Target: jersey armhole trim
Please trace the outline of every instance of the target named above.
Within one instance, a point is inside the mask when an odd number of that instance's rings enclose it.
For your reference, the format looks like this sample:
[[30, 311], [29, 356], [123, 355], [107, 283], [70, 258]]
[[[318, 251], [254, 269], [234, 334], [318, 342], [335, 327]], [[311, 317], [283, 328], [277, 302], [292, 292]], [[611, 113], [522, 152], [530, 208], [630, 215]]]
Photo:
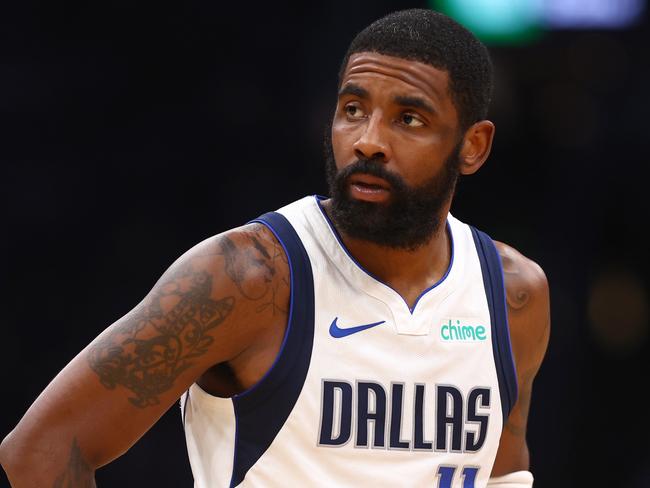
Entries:
[[516, 367], [513, 356], [508, 321], [506, 295], [502, 264], [500, 256], [492, 239], [486, 234], [470, 226], [480, 262], [485, 291], [491, 320], [492, 344], [503, 414], [504, 425], [517, 400], [518, 390]]
[[249, 224], [256, 223], [260, 224], [267, 228], [275, 237], [283, 249], [288, 262], [289, 269], [290, 291], [290, 300], [285, 333], [279, 350], [277, 355], [267, 372], [253, 385], [247, 389], [239, 393], [235, 394], [232, 398], [242, 398], [253, 392], [264, 383], [267, 377], [271, 374], [284, 352], [288, 338], [291, 332], [294, 303], [294, 271], [287, 247], [278, 233], [268, 221], [263, 219], [269, 214], [264, 215], [249, 222]]
[[274, 235], [283, 248], [289, 264], [290, 276], [290, 302], [286, 330], [282, 345], [270, 369], [257, 383], [247, 390], [231, 397], [235, 418], [235, 434], [232, 472], [230, 486], [234, 487], [242, 483], [247, 473], [263, 455], [283, 427], [300, 395], [310, 366], [314, 334], [314, 289], [312, 269], [309, 257], [296, 231], [286, 217], [277, 212], [269, 212], [250, 222], [265, 225]]

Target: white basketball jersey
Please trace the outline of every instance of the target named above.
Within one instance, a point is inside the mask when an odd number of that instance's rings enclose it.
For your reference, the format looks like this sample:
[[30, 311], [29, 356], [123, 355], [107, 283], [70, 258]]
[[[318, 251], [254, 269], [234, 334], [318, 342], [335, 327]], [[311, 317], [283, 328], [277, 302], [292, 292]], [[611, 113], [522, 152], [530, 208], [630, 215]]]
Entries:
[[422, 292], [412, 309], [397, 292], [365, 271], [347, 251], [320, 204], [321, 197], [310, 196], [256, 219], [270, 228], [284, 248], [290, 262], [291, 298], [287, 330], [280, 352], [270, 371], [253, 388], [231, 398], [213, 397], [194, 383], [181, 400], [189, 456], [196, 487], [392, 487], [480, 488], [486, 486], [495, 458], [503, 423], [516, 399], [516, 379], [507, 324], [503, 278], [499, 256], [490, 237], [448, 215], [447, 228], [453, 245], [450, 267], [439, 282]]

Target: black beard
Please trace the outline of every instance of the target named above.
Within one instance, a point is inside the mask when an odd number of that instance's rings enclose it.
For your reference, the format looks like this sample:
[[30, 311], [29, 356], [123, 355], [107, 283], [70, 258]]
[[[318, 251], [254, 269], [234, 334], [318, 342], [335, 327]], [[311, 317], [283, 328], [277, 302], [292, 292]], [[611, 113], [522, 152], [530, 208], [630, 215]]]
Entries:
[[[325, 157], [326, 173], [331, 199], [330, 215], [337, 229], [350, 237], [363, 240], [394, 249], [415, 250], [429, 242], [441, 227], [443, 218], [442, 209], [453, 196], [459, 175], [459, 157], [462, 140], [458, 143], [444, 163], [440, 172], [421, 185], [414, 187], [408, 186], [400, 176], [388, 171], [384, 162], [374, 159], [361, 159], [338, 172], [334, 157], [330, 130], [325, 135]], [[362, 173], [382, 178], [390, 184], [390, 200], [386, 203], [380, 203], [361, 201], [349, 197], [349, 176]]]

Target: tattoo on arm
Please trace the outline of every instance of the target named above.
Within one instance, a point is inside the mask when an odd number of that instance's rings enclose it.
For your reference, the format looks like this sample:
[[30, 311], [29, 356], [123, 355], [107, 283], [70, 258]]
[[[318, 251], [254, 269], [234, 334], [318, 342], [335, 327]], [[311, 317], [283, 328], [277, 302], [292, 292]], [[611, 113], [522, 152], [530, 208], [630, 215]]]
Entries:
[[[276, 241], [270, 242], [262, 242], [259, 237], [262, 225], [258, 224], [252, 227], [245, 235], [245, 239], [249, 241], [247, 246], [239, 246], [231, 239], [226, 236], [221, 239], [219, 243], [220, 248], [219, 253], [224, 257], [226, 273], [236, 286], [244, 298], [255, 301], [262, 301], [255, 311], [262, 312], [270, 308], [273, 314], [287, 314], [286, 305], [278, 303], [277, 297], [280, 287], [290, 288], [288, 276], [277, 276], [280, 261], [287, 267], [288, 263], [284, 250]], [[248, 279], [254, 273], [258, 277], [255, 279]]]
[[524, 289], [525, 283], [520, 276], [521, 272], [520, 270], [512, 259], [503, 259], [503, 270], [506, 282], [512, 285], [506, 288], [506, 299], [508, 306], [515, 310], [521, 309], [530, 301], [530, 292], [525, 287]]
[[206, 353], [213, 340], [209, 333], [229, 316], [234, 306], [234, 297], [227, 297], [217, 300], [211, 299], [212, 277], [207, 271], [195, 271], [190, 264], [172, 271], [166, 281], [149, 300], [140, 306], [109, 333], [90, 347], [89, 364], [106, 388], [113, 389], [119, 384], [127, 388], [135, 395], [128, 399], [134, 406], [142, 408], [159, 403], [159, 395], [169, 390], [177, 377], [194, 363], [194, 359]]
[[70, 455], [66, 469], [54, 482], [53, 488], [95, 488], [94, 470], [88, 465], [84, 459], [75, 437], [72, 444]]

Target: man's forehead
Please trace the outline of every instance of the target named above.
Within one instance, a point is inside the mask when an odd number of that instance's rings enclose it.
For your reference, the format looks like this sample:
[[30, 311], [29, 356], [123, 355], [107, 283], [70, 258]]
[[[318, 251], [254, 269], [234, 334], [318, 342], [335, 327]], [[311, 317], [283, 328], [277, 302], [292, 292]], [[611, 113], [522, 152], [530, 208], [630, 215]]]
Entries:
[[422, 62], [371, 52], [359, 52], [351, 55], [346, 66], [341, 79], [341, 87], [348, 81], [370, 74], [375, 74], [398, 79], [414, 87], [431, 96], [439, 102], [448, 97], [449, 76], [447, 71]]

